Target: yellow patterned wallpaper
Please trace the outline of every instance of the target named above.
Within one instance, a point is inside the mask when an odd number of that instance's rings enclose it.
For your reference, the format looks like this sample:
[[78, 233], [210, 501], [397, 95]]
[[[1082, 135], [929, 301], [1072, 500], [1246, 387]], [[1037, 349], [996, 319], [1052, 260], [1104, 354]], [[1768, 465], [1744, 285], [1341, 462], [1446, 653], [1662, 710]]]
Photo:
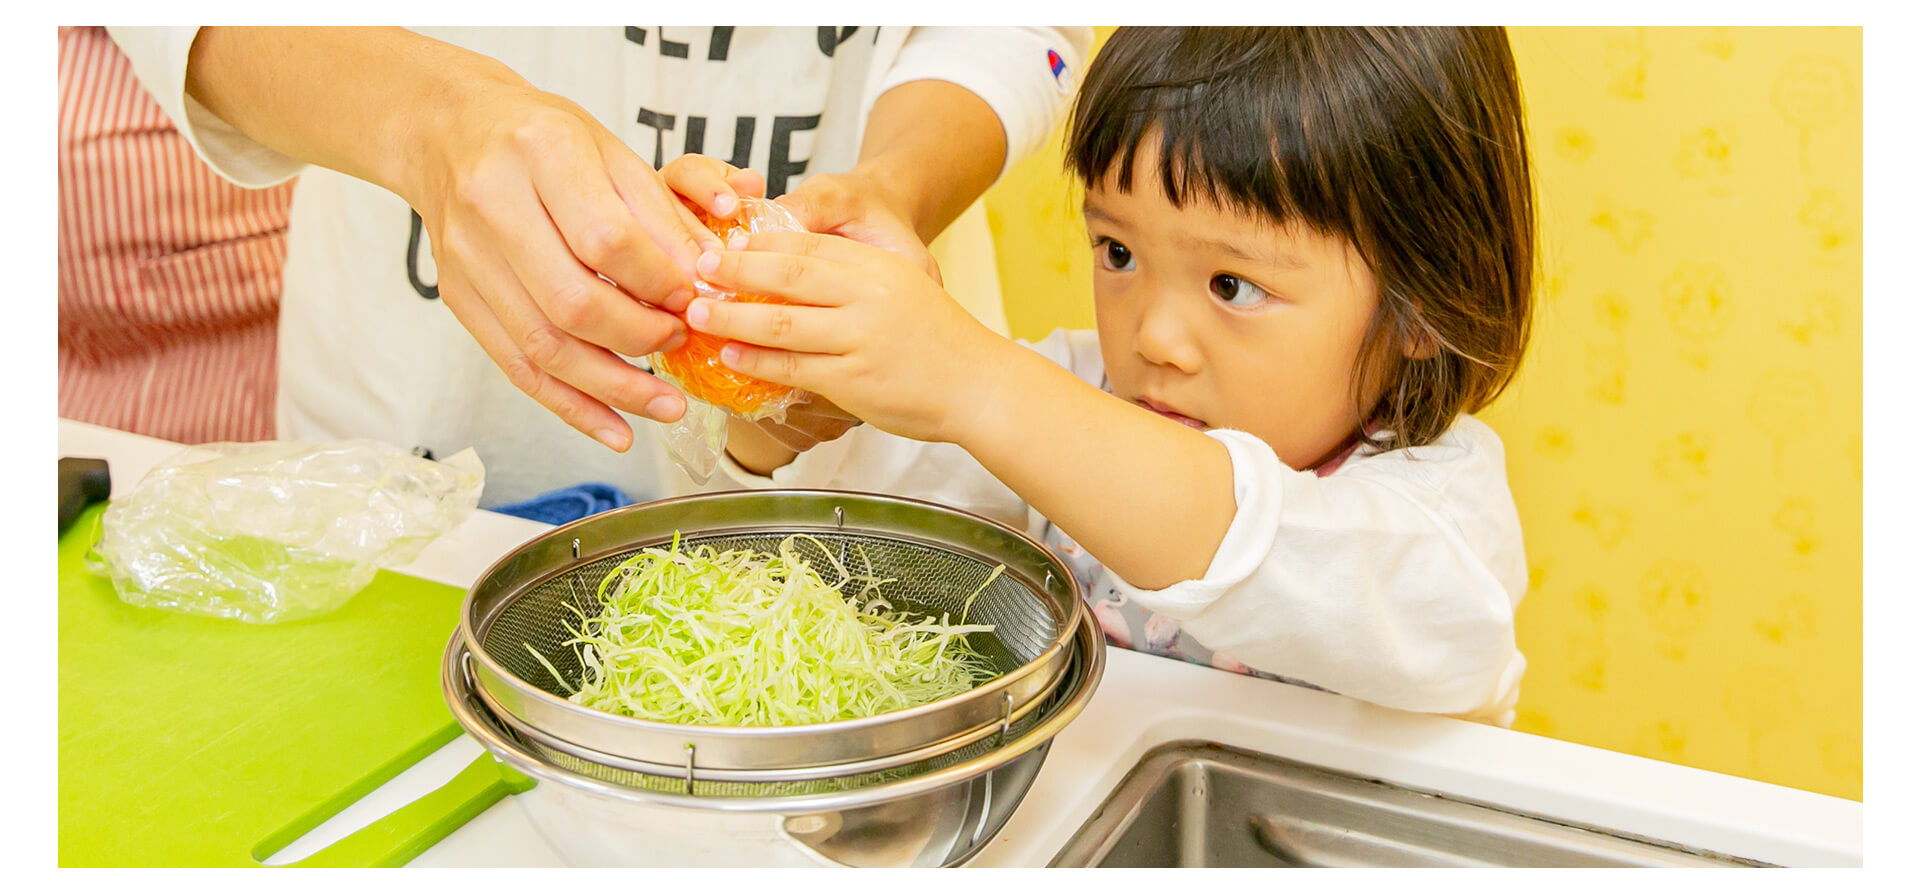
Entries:
[[[1524, 29], [1511, 33], [1530, 110], [1542, 240], [1537, 322], [1528, 358], [1516, 383], [1484, 416], [1504, 437], [1531, 564], [1531, 589], [1518, 614], [1520, 644], [1530, 661], [1515, 729], [1858, 800], [1862, 790], [1862, 42], [1860, 29], [1651, 28]], [[1010, 330], [1024, 338], [1091, 323], [1089, 251], [1056, 144], [1025, 161], [988, 195]]]

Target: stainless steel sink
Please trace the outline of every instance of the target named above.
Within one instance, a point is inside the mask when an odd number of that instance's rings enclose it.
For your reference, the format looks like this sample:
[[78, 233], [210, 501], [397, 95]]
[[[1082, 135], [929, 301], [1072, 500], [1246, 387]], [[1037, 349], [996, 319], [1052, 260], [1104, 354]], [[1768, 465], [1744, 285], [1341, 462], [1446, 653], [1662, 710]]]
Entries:
[[1479, 866], [1639, 866], [1765, 866], [1758, 862], [1499, 809], [1206, 741], [1176, 741], [1151, 749], [1053, 860], [1052, 866], [1170, 867]]

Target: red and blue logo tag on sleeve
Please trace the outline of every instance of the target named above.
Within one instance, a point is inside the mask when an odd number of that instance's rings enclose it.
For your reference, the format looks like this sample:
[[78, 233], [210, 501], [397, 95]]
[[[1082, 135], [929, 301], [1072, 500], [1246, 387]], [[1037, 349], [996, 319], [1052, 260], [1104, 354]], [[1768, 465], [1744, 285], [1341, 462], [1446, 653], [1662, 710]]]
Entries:
[[1051, 73], [1057, 85], [1063, 92], [1072, 90], [1072, 80], [1068, 73], [1066, 62], [1057, 51], [1050, 49], [1047, 52], [1047, 62]]

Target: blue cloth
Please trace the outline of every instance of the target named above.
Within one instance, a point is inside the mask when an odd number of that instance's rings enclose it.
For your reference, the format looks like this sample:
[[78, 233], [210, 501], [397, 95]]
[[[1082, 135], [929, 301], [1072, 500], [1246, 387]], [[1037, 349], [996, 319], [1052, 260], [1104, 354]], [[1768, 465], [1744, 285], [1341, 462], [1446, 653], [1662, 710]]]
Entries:
[[497, 512], [555, 525], [561, 525], [605, 511], [634, 504], [633, 500], [621, 489], [605, 483], [585, 483], [545, 493], [518, 503], [491, 508]]

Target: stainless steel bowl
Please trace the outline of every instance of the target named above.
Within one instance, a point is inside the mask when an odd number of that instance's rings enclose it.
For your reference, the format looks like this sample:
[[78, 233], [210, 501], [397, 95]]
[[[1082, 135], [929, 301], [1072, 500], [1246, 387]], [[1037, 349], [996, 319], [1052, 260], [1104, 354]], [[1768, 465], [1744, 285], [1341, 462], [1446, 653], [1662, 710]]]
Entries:
[[[481, 574], [463, 603], [460, 636], [469, 655], [477, 693], [501, 720], [577, 755], [606, 765], [671, 777], [692, 770], [698, 777], [726, 780], [738, 771], [787, 770], [789, 779], [858, 772], [861, 764], [887, 757], [903, 762], [962, 747], [1007, 723], [1058, 687], [1077, 626], [1091, 622], [1071, 572], [1047, 547], [1004, 525], [938, 504], [880, 495], [811, 490], [699, 494], [609, 511], [550, 531], [515, 549]], [[797, 532], [840, 551], [842, 563], [864, 560], [881, 576], [900, 579], [887, 589], [933, 614], [959, 616], [966, 601], [975, 620], [989, 624], [1003, 674], [973, 690], [935, 702], [860, 719], [781, 727], [726, 727], [667, 724], [607, 713], [568, 702], [546, 664], [577, 670], [579, 660], [564, 644], [571, 608], [595, 609], [594, 588], [620, 560], [644, 548], [671, 542], [764, 549]]]
[[[557, 765], [554, 755], [505, 726], [478, 695], [469, 668], [472, 660], [460, 635], [450, 641], [443, 667], [443, 692], [460, 725], [499, 760], [533, 779], [534, 787], [515, 798], [552, 847], [569, 864], [588, 866], [945, 866], [965, 863], [998, 833], [1031, 786], [1053, 738], [1079, 714], [1096, 689], [1104, 668], [1105, 645], [1093, 621], [1078, 622], [1060, 686], [1016, 731], [982, 749], [970, 748], [929, 762], [833, 779], [836, 790], [781, 794], [700, 782], [693, 793], [648, 773], [613, 771], [595, 762], [570, 760], [572, 768]], [[775, 791], [796, 787], [790, 782], [759, 783]]]

